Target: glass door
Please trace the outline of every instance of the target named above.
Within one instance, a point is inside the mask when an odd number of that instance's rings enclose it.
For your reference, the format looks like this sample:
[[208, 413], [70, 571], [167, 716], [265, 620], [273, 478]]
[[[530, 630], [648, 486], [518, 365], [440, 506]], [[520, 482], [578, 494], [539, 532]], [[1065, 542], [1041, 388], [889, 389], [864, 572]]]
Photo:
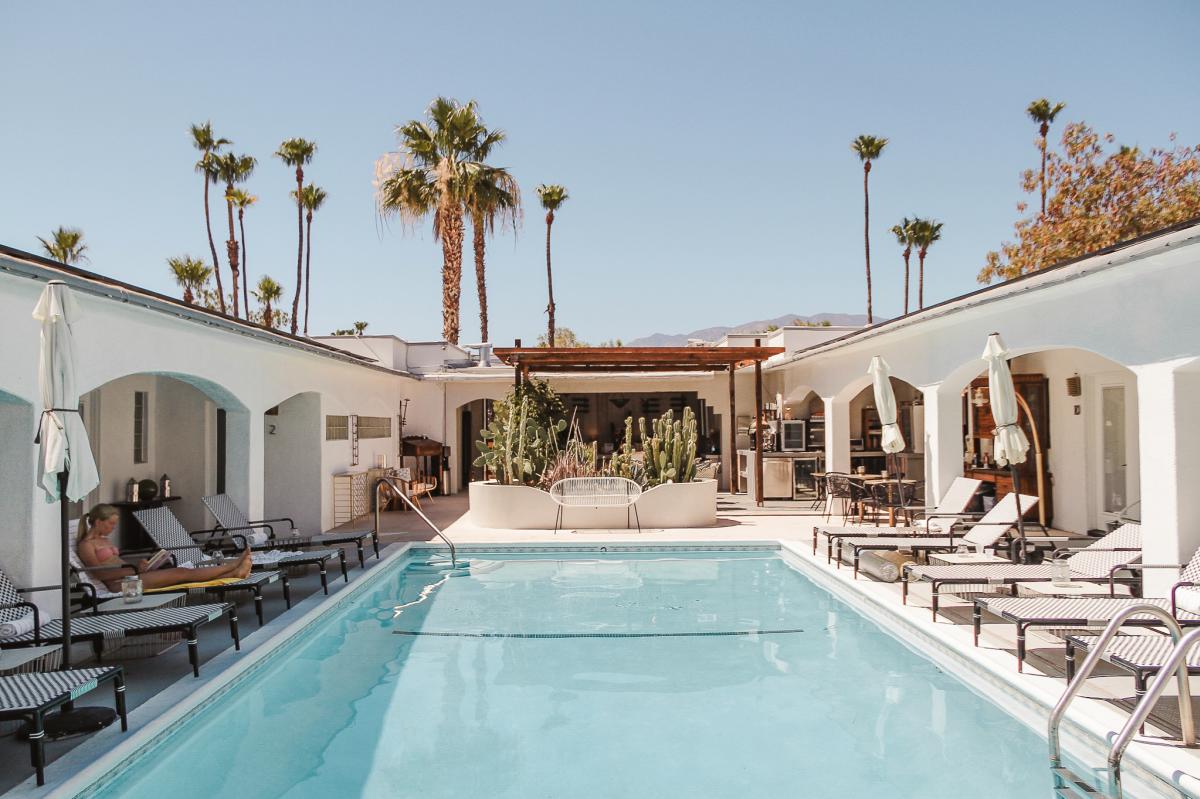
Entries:
[[1129, 505], [1126, 406], [1126, 388], [1120, 384], [1101, 387], [1101, 511], [1115, 517]]

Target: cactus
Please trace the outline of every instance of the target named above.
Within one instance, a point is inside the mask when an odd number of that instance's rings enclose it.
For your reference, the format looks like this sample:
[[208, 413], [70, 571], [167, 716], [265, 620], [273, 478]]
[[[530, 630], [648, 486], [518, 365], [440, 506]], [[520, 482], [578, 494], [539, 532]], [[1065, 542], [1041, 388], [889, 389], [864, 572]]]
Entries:
[[[644, 485], [644, 469], [634, 456], [635, 451], [633, 443], [633, 418], [628, 416], [625, 420], [625, 435], [618, 449], [610, 458], [606, 472], [608, 474], [633, 480]], [[644, 431], [644, 419], [641, 425]]]
[[492, 421], [487, 428], [481, 431], [481, 439], [476, 443], [480, 454], [474, 464], [493, 471], [501, 484], [537, 484], [548, 465], [558, 455], [558, 435], [567, 428], [565, 420], [550, 421], [547, 425], [539, 425], [533, 403], [529, 397], [523, 397], [520, 401], [499, 403]]
[[646, 484], [650, 486], [671, 482], [691, 482], [695, 477], [695, 460], [698, 435], [695, 417], [690, 408], [685, 408], [682, 420], [675, 420], [673, 411], [669, 410], [652, 423], [653, 434], [647, 437], [644, 420], [640, 420], [640, 428], [643, 432], [643, 442], [646, 464]]

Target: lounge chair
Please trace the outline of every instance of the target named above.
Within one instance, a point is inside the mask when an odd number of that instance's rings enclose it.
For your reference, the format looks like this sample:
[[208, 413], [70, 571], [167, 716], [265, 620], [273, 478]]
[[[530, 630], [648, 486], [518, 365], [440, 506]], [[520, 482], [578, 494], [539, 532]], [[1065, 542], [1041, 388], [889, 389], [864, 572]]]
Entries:
[[[902, 600], [907, 605], [910, 580], [931, 583], [931, 610], [935, 621], [938, 613], [940, 592], [945, 585], [964, 586], [969, 588], [953, 591], [970, 590], [970, 586], [1014, 586], [1018, 583], [1051, 581], [1054, 576], [1054, 567], [1048, 563], [1034, 565], [1010, 563], [977, 563], [979, 564], [934, 566], [922, 565], [906, 565], [902, 571]], [[1129, 564], [1138, 562], [1141, 556], [1141, 531], [1138, 523], [1127, 523], [1071, 555], [1066, 559], [1073, 580], [1081, 582], [1108, 582], [1115, 572], [1128, 570]]]
[[106, 682], [113, 681], [116, 709], [121, 721], [121, 730], [128, 731], [123, 670], [120, 666], [105, 667], [0, 676], [0, 720], [24, 720], [28, 722], [28, 738], [31, 749], [31, 762], [36, 772], [37, 786], [44, 786], [45, 749], [44, 719], [49, 712], [75, 700]]
[[226, 494], [217, 494], [201, 498], [203, 502], [218, 522], [217, 530], [226, 533], [258, 530], [267, 533], [267, 541], [256, 546], [252, 544], [252, 548], [268, 548], [287, 549], [335, 546], [346, 543], [355, 543], [361, 568], [365, 567], [364, 541], [371, 537], [375, 556], [379, 558], [379, 543], [377, 533], [373, 530], [324, 533], [315, 535], [278, 535], [274, 525], [286, 523], [288, 531], [295, 530], [295, 521], [286, 517], [275, 519], [250, 520], [233, 499]]
[[[231, 633], [236, 649], [241, 649], [235, 605], [222, 603], [108, 614], [82, 613], [71, 616], [71, 640], [91, 642], [98, 659], [102, 654], [101, 644], [106, 639], [177, 632], [186, 635], [190, 662], [195, 676], [199, 675], [198, 631], [200, 627], [225, 615], [229, 616]], [[19, 589], [0, 571], [0, 623], [11, 623], [32, 629], [0, 638], [0, 648], [13, 648], [63, 643], [62, 621], [57, 618], [43, 623], [37, 606], [23, 599], [21, 595], [40, 591], [59, 590], [59, 586]]]
[[[974, 643], [978, 646], [984, 610], [1017, 626], [1017, 647], [1018, 671], [1022, 670], [1026, 652], [1026, 636], [1029, 629], [1037, 627], [1056, 628], [1091, 628], [1105, 626], [1117, 612], [1132, 604], [1153, 604], [1169, 611], [1182, 626], [1200, 626], [1200, 613], [1179, 609], [1177, 602], [1179, 592], [1200, 586], [1200, 550], [1196, 551], [1187, 565], [1131, 564], [1128, 569], [1139, 570], [1164, 568], [1183, 569], [1179, 581], [1171, 587], [1168, 598], [1103, 597], [1059, 599], [1050, 598], [978, 597], [974, 599], [973, 620]], [[1156, 617], [1148, 615], [1135, 616], [1124, 623], [1137, 626], [1157, 626], [1162, 624]]]
[[[217, 561], [202, 551], [190, 537], [168, 508], [162, 507], [134, 512], [135, 518], [159, 548], [168, 551], [177, 565], [188, 563], [194, 566], [214, 565]], [[261, 627], [265, 622], [263, 603], [263, 586], [280, 581], [286, 606], [289, 610], [291, 606], [290, 585], [286, 574], [277, 570], [263, 570], [249, 575], [239, 582], [208, 586], [202, 589], [206, 593], [219, 595], [223, 600], [226, 594], [237, 592], [250, 592], [253, 598], [257, 620]], [[164, 530], [160, 537], [147, 526], [149, 523]], [[159, 511], [165, 512], [160, 519]], [[182, 530], [182, 537], [176, 534]], [[147, 514], [144, 521], [143, 514]]]
[[966, 512], [983, 481], [975, 479], [956, 477], [938, 504], [918, 511], [922, 516], [912, 527], [838, 526], [813, 526], [813, 555], [817, 554], [818, 536], [824, 536], [827, 540], [827, 562], [832, 559], [833, 542], [840, 537], [860, 537], [898, 535], [906, 536], [919, 535], [939, 535], [947, 533], [956, 521], [966, 518], [975, 518], [979, 515]]
[[[842, 561], [842, 549], [849, 547], [853, 558], [854, 578], [858, 576], [860, 554], [865, 551], [895, 551], [904, 550], [916, 553], [951, 550], [960, 545], [971, 546], [977, 553], [994, 547], [1017, 522], [1016, 495], [1010, 493], [1003, 498], [986, 514], [975, 523], [957, 522], [946, 535], [888, 536], [837, 539], [836, 558], [839, 569]], [[1038, 502], [1038, 497], [1021, 495], [1021, 512], [1032, 510]], [[966, 533], [955, 538], [956, 528], [966, 528]]]
[[[1120, 635], [1113, 638], [1106, 644], [1102, 659], [1132, 673], [1135, 681], [1135, 695], [1138, 700], [1146, 693], [1149, 680], [1159, 672], [1176, 645], [1171, 635], [1149, 632], [1142, 635]], [[1077, 649], [1089, 650], [1099, 641], [1100, 635], [1075, 635], [1066, 636], [1066, 677], [1069, 682], [1075, 675]], [[1200, 651], [1194, 648], [1188, 654], [1186, 659], [1189, 675], [1200, 675]]]

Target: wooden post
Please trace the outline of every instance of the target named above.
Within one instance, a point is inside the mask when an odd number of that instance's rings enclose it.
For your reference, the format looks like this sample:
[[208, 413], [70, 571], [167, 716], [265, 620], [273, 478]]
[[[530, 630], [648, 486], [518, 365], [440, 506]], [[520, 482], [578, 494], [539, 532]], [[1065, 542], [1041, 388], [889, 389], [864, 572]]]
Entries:
[[[755, 435], [755, 501], [758, 506], [763, 506], [763, 413], [761, 358], [756, 357], [754, 364], [755, 382], [755, 416], [756, 420]], [[755, 339], [755, 347], [761, 346], [761, 339]]]
[[728, 429], [729, 455], [730, 470], [729, 477], [729, 489], [731, 494], [736, 494], [739, 488], [738, 455], [736, 446], [737, 440], [736, 414], [735, 377], [735, 364], [731, 363], [729, 367], [729, 408]]
[[[521, 370], [519, 357], [518, 355], [514, 364], [514, 388], [520, 388], [521, 384]], [[521, 339], [514, 339], [514, 347], [519, 349], [521, 346]]]

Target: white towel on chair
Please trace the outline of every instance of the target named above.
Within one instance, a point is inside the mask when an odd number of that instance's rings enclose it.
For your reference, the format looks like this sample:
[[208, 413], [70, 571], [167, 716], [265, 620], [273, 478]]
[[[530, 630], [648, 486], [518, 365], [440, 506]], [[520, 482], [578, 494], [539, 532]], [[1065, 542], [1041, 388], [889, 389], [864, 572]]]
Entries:
[[287, 556], [296, 554], [297, 553], [277, 550], [271, 550], [263, 552], [255, 552], [252, 556], [252, 562], [257, 565], [260, 564], [272, 564]]
[[247, 542], [252, 546], [256, 546], [265, 543], [269, 540], [269, 536], [267, 532], [263, 531], [256, 531], [246, 536]]
[[34, 631], [34, 614], [30, 612], [16, 619], [4, 622], [0, 622], [0, 639], [5, 638], [12, 638]]

